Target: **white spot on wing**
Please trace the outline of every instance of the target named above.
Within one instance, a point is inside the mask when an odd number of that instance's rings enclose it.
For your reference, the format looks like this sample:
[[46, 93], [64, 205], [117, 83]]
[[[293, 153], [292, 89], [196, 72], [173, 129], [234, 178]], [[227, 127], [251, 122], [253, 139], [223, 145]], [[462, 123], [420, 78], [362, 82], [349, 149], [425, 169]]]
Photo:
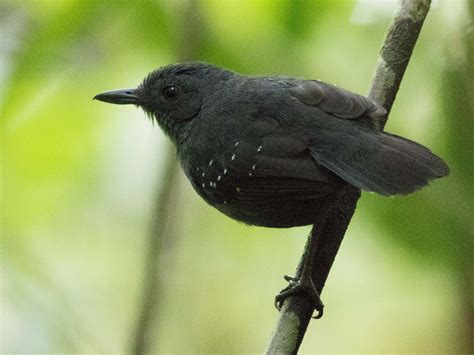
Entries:
[[262, 149], [262, 145], [261, 145], [257, 148], [257, 152], [260, 152]]
[[231, 158], [231, 160], [235, 160], [236, 154], [233, 154]]

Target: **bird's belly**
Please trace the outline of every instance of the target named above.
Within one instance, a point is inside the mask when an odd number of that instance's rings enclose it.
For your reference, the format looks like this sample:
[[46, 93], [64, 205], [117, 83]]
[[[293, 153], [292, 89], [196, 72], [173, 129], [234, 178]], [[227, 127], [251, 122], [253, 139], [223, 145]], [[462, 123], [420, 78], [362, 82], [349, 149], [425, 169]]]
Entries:
[[334, 193], [340, 189], [343, 182], [333, 174], [317, 166], [309, 155], [290, 158], [273, 158], [264, 156], [266, 145], [262, 150], [262, 145], [253, 145], [243, 140], [232, 145], [230, 150], [221, 149], [221, 154], [215, 145], [207, 145], [214, 150], [205, 152], [197, 150], [182, 153], [180, 157], [183, 168], [188, 178], [199, 195], [209, 204], [228, 216], [232, 218], [247, 224], [270, 227], [289, 227], [313, 224], [318, 220], [318, 211], [330, 202]]
[[280, 201], [276, 200], [249, 205], [240, 201], [232, 201], [224, 204], [214, 205], [219, 211], [236, 220], [252, 225], [276, 228], [284, 228], [308, 225], [318, 223], [320, 219], [321, 213], [329, 201], [329, 197], [320, 197], [316, 198], [303, 200], [288, 200]]
[[298, 190], [297, 188], [289, 189], [285, 186], [293, 186], [298, 185], [297, 179], [282, 178], [264, 178], [256, 176], [232, 176], [227, 170], [209, 169], [204, 170], [196, 170], [192, 177], [188, 176], [193, 186], [200, 196], [209, 204], [228, 216], [243, 223], [260, 226], [279, 228], [283, 228], [313, 224], [318, 221], [319, 212], [332, 200], [335, 190], [328, 190], [327, 185], [323, 183], [311, 182], [311, 188], [305, 188]]

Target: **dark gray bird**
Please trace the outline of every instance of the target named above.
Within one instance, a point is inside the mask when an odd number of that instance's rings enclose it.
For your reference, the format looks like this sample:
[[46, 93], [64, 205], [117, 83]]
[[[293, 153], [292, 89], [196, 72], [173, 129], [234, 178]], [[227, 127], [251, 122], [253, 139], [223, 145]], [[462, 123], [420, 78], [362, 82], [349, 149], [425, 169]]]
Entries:
[[317, 80], [307, 80], [285, 77], [264, 77], [243, 75], [205, 63], [193, 62], [166, 66], [150, 73], [136, 89], [110, 91], [97, 95], [95, 99], [116, 104], [134, 104], [141, 107], [152, 119], [156, 121], [175, 144], [184, 171], [195, 189], [205, 201], [230, 217], [248, 224], [270, 227], [289, 227], [313, 224], [317, 221], [319, 211], [350, 183], [363, 190], [385, 195], [408, 194], [428, 184], [430, 180], [446, 176], [449, 172], [447, 165], [427, 148], [404, 138], [374, 129], [376, 123], [386, 113], [383, 108], [367, 98]]
[[[205, 201], [230, 217], [248, 224], [270, 227], [290, 227], [310, 224], [321, 225], [328, 205], [350, 184], [362, 189], [385, 195], [408, 194], [428, 184], [430, 180], [446, 176], [449, 172], [447, 165], [427, 148], [404, 138], [377, 130], [378, 124], [386, 113], [383, 108], [367, 98], [317, 80], [306, 80], [284, 77], [267, 77], [247, 76], [204, 63], [194, 62], [167, 66], [150, 73], [136, 89], [116, 90], [96, 95], [95, 99], [116, 104], [134, 104], [141, 107], [152, 119], [156, 121], [175, 144], [184, 171], [195, 189]], [[322, 316], [324, 307], [312, 280], [313, 260], [317, 246], [316, 238], [311, 238], [300, 278], [284, 277], [290, 283], [274, 300], [279, 310], [286, 298], [300, 292], [306, 292], [318, 312], [317, 319]]]

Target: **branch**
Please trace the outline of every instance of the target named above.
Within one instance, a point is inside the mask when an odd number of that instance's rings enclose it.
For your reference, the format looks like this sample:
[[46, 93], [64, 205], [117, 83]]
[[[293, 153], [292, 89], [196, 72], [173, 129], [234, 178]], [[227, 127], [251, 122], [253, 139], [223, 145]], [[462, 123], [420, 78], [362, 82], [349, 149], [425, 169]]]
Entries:
[[168, 144], [166, 153], [165, 174], [157, 192], [155, 198], [150, 229], [146, 242], [146, 253], [144, 265], [142, 291], [135, 327], [132, 336], [130, 353], [135, 354], [145, 354], [150, 352], [152, 347], [153, 331], [156, 327], [158, 311], [163, 294], [166, 275], [169, 269], [170, 258], [163, 258], [168, 254], [172, 254], [176, 243], [177, 234], [174, 228], [177, 222], [172, 212], [179, 186], [178, 169], [174, 152]]
[[[141, 298], [136, 323], [133, 330], [130, 347], [130, 353], [135, 354], [153, 353], [153, 339], [157, 338], [156, 325], [159, 321], [159, 309], [165, 283], [172, 271], [172, 258], [179, 236], [177, 229], [178, 223], [175, 212], [179, 190], [179, 178], [178, 173], [179, 169], [174, 148], [169, 145], [165, 153], [165, 164], [164, 168], [165, 174], [157, 190], [152, 215], [152, 222], [146, 242], [146, 253]], [[198, 2], [194, 0], [189, 0], [184, 3], [182, 18], [182, 22], [178, 28], [176, 53], [180, 60], [184, 61], [194, 59], [197, 55], [204, 41], [204, 26]]]
[[[378, 129], [383, 129], [399, 88], [399, 87], [430, 6], [430, 0], [400, 0], [391, 23], [388, 29], [382, 46], [369, 93], [369, 97], [386, 108], [387, 114], [385, 118], [376, 124]], [[317, 228], [313, 228], [308, 238], [318, 238], [318, 246], [314, 262], [313, 281], [320, 295], [347, 228], [355, 211], [356, 205], [361, 193], [359, 189], [349, 185], [333, 205], [326, 218], [320, 235], [316, 235]], [[291, 297], [285, 300], [278, 322], [266, 351], [267, 354], [281, 353], [288, 354], [296, 354], [300, 346], [314, 310], [311, 300], [303, 294]], [[301, 268], [308, 244], [308, 241], [296, 272], [297, 277], [301, 272]]]
[[[387, 111], [387, 116], [391, 109], [399, 89], [400, 84], [411, 56], [423, 24], [425, 18], [429, 10], [431, 0], [401, 0], [387, 32], [380, 52], [368, 97], [383, 106]], [[380, 128], [384, 127], [387, 118], [385, 118]]]

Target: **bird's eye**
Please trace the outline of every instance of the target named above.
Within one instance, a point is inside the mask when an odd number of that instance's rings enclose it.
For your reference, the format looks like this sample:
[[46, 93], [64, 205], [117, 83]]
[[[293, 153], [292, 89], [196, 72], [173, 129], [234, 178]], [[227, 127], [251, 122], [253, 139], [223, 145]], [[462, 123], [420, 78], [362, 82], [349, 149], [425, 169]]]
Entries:
[[179, 91], [177, 87], [175, 86], [166, 86], [162, 91], [163, 96], [167, 99], [174, 99], [179, 95]]

